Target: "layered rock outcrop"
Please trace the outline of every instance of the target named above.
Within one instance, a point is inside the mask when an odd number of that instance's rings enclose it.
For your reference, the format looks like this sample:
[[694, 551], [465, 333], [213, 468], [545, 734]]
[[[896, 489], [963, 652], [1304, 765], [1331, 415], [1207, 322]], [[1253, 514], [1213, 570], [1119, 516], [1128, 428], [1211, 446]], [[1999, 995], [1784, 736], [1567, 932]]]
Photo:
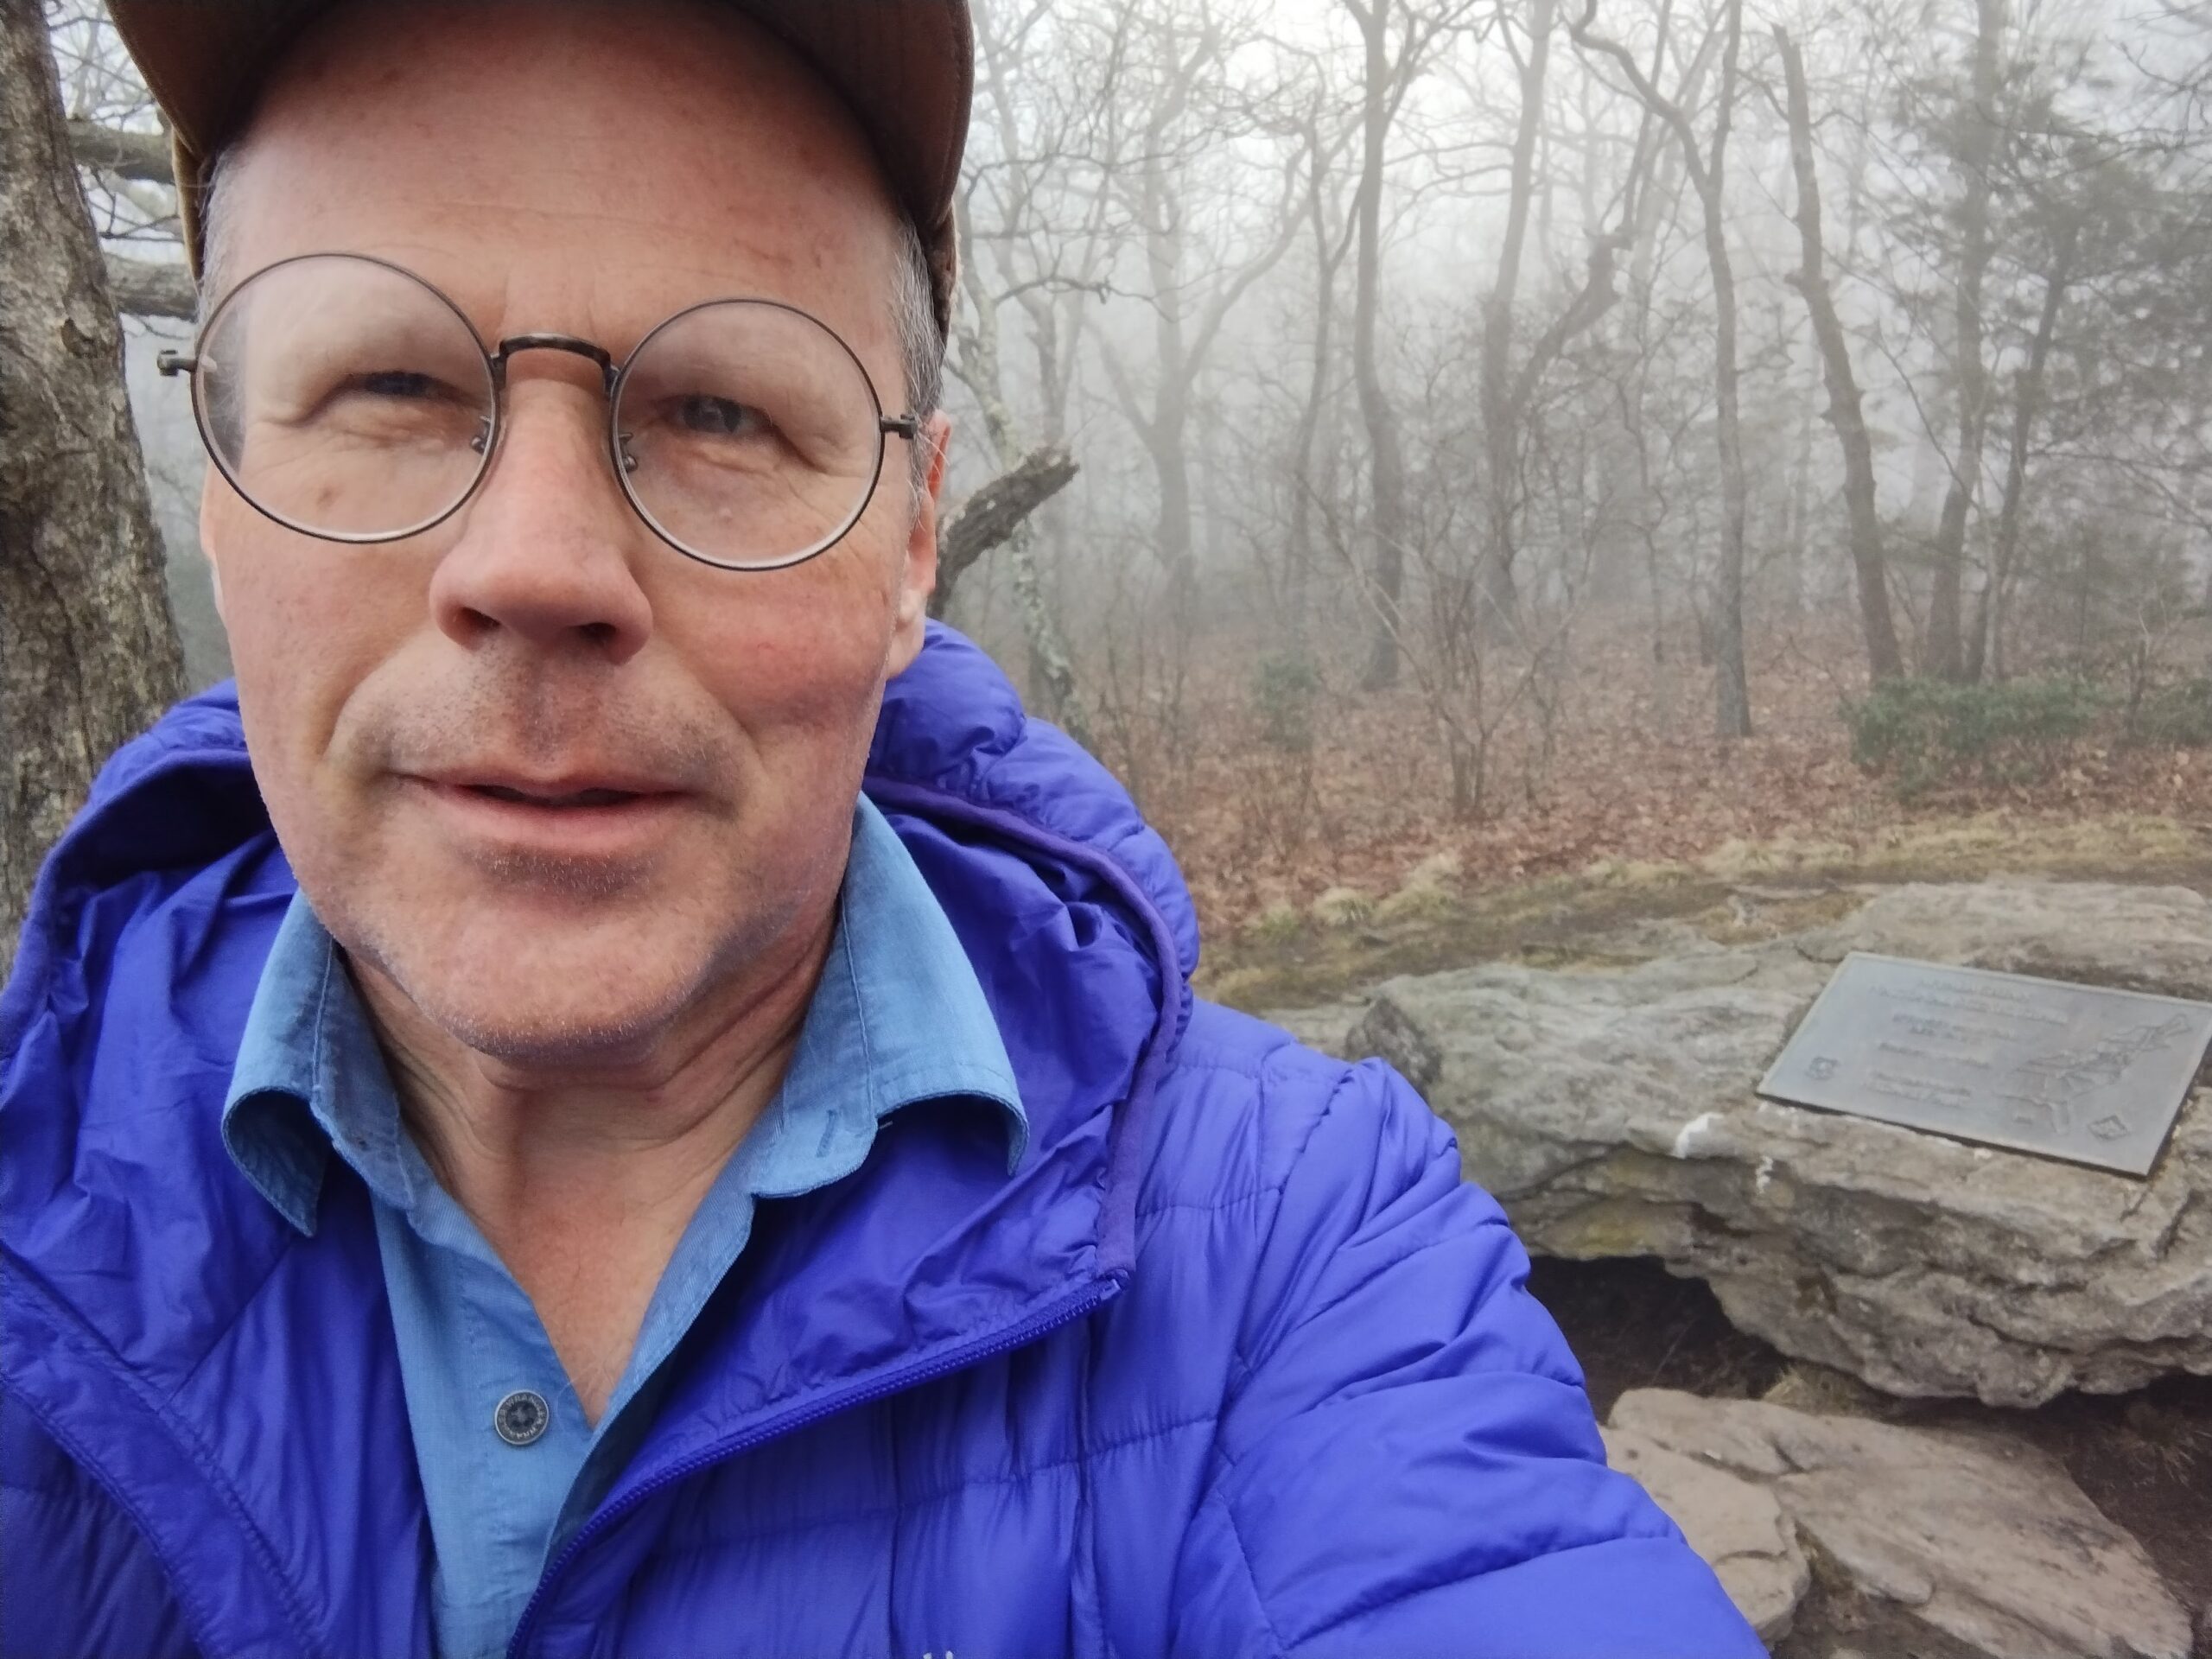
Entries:
[[1862, 1120], [1758, 1101], [1753, 1088], [1836, 964], [1852, 950], [2212, 998], [2212, 903], [2186, 889], [2025, 881], [1886, 889], [1834, 924], [1748, 944], [1717, 944], [1680, 925], [1649, 925], [1609, 946], [1611, 966], [1553, 971], [1505, 963], [1385, 982], [1353, 1023], [1343, 1052], [1396, 1061], [1459, 1130], [1467, 1173], [1500, 1197], [1532, 1250], [1574, 1259], [1649, 1255], [1711, 1283], [1732, 1320], [1788, 1353], [1847, 1370], [1894, 1395], [1971, 1395], [1993, 1405], [2035, 1405], [2067, 1389], [2120, 1392], [2173, 1370], [2212, 1374], [2212, 1106], [2193, 1097], [2148, 1181]]

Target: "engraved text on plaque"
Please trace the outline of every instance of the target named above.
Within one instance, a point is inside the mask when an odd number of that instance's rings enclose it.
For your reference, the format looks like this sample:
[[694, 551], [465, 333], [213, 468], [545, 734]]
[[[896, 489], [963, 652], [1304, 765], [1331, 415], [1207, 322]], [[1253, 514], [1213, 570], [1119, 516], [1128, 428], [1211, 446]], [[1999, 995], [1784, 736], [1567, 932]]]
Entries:
[[1758, 1087], [1762, 1096], [2142, 1176], [2152, 1170], [2212, 1040], [2212, 1004], [1853, 952], [1839, 968]]

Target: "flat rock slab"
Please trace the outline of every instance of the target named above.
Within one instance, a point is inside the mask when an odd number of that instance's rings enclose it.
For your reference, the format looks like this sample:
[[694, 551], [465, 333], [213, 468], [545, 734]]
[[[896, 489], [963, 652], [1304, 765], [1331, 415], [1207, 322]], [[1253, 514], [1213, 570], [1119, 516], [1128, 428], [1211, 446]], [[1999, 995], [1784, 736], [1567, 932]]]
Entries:
[[1466, 1173], [1501, 1198], [1532, 1250], [1575, 1259], [1648, 1255], [1710, 1282], [1732, 1321], [1789, 1354], [1847, 1370], [1889, 1392], [2032, 1406], [2069, 1389], [2117, 1393], [2176, 1370], [2212, 1375], [2212, 1109], [2202, 1090], [2185, 1106], [2164, 1154], [2147, 1181], [1844, 1116], [1760, 1102], [1751, 1090], [1838, 962], [1854, 950], [2195, 996], [2212, 995], [2212, 904], [2187, 889], [2024, 881], [1890, 888], [1838, 924], [1753, 945], [1690, 949], [1618, 970], [1551, 972], [1505, 963], [1387, 982], [1351, 1028], [1344, 1051], [1398, 1061], [1459, 1132]]
[[1810, 1586], [1810, 1568], [1798, 1541], [1796, 1529], [1770, 1486], [1671, 1447], [1636, 1429], [1608, 1426], [1603, 1432], [1611, 1465], [1635, 1478], [1683, 1530], [1692, 1548], [1713, 1567], [1732, 1599], [1764, 1641], [1771, 1643], [1789, 1632], [1797, 1608]]
[[1895, 1605], [1973, 1653], [1993, 1659], [2188, 1659], [2192, 1641], [2189, 1614], [2163, 1584], [2141, 1547], [2095, 1509], [2053, 1459], [2010, 1437], [1904, 1428], [1853, 1417], [1812, 1414], [1761, 1402], [1711, 1400], [1671, 1391], [1640, 1390], [1621, 1396], [1605, 1433], [1615, 1465], [1637, 1475], [1715, 1568], [1740, 1608], [1770, 1641], [1784, 1633], [1808, 1585], [1805, 1554], [1815, 1554], [1844, 1592]]

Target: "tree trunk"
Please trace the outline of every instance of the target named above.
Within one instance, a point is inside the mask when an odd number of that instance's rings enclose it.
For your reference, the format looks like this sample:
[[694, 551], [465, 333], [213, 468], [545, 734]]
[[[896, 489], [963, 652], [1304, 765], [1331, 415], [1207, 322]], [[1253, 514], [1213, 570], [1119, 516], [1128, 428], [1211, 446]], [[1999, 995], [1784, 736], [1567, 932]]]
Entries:
[[1197, 366], [1189, 360], [1185, 327], [1181, 205], [1172, 198], [1159, 152], [1166, 142], [1163, 126], [1150, 132], [1140, 207], [1154, 310], [1154, 359], [1158, 384], [1141, 434], [1155, 471], [1159, 493], [1154, 550], [1169, 575], [1170, 614], [1188, 626], [1196, 598], [1195, 543], [1189, 468], [1185, 450], [1190, 391]]
[[1706, 208], [1706, 240], [1713, 272], [1716, 312], [1716, 431], [1722, 487], [1723, 534], [1713, 616], [1715, 667], [1715, 731], [1723, 738], [1747, 737], [1751, 732], [1745, 648], [1743, 606], [1748, 489], [1742, 453], [1735, 283], [1726, 245], [1718, 188]]
[[1797, 411], [1797, 442], [1792, 465], [1789, 495], [1786, 506], [1786, 550], [1789, 575], [1787, 602], [1791, 615], [1802, 615], [1808, 601], [1807, 575], [1809, 551], [1815, 416], [1811, 386], [1808, 385]]
[[0, 0], [0, 969], [9, 962], [39, 861], [79, 807], [97, 770], [118, 746], [139, 733], [182, 691], [181, 657], [165, 595], [162, 550], [153, 524], [141, 454], [123, 382], [120, 325], [108, 291], [101, 253], [77, 178], [40, 0]]
[[1798, 196], [1796, 220], [1800, 232], [1802, 268], [1789, 279], [1805, 300], [1821, 355], [1829, 404], [1827, 413], [1843, 454], [1850, 550], [1871, 676], [1876, 681], [1901, 677], [1904, 666], [1888, 597], [1886, 566], [1870, 434], [1865, 423], [1861, 395], [1826, 273], [1819, 187], [1815, 167], [1809, 103], [1801, 54], [1783, 27], [1773, 29], [1784, 67], [1790, 148]]
[[1328, 224], [1325, 149], [1319, 135], [1317, 129], [1308, 143], [1312, 161], [1304, 215], [1313, 236], [1316, 279], [1316, 321], [1311, 371], [1294, 442], [1290, 505], [1289, 565], [1286, 574], [1286, 618], [1293, 655], [1302, 658], [1308, 649], [1312, 584], [1316, 561], [1312, 511], [1318, 488], [1316, 456], [1335, 351], [1334, 336], [1338, 276], [1347, 245], [1340, 234], [1332, 245]]
[[1392, 0], [1371, 0], [1370, 5], [1353, 8], [1364, 39], [1364, 99], [1362, 171], [1356, 198], [1358, 226], [1356, 260], [1353, 351], [1356, 386], [1370, 452], [1370, 531], [1373, 548], [1370, 586], [1375, 617], [1364, 685], [1370, 690], [1394, 686], [1398, 677], [1407, 511], [1404, 466], [1396, 416], [1382, 384], [1377, 353], [1382, 200], [1388, 138], [1392, 113], [1390, 64], [1387, 49]]
[[1724, 739], [1750, 736], [1751, 729], [1745, 651], [1743, 607], [1748, 489], [1743, 461], [1737, 342], [1738, 311], [1732, 264], [1726, 242], [1725, 165], [1740, 48], [1742, 0], [1729, 0], [1721, 78], [1710, 162], [1703, 175], [1700, 192], [1705, 239], [1713, 285], [1716, 315], [1716, 430], [1722, 488], [1723, 537], [1713, 613], [1715, 662], [1715, 732]]
[[[1074, 478], [1078, 467], [1065, 447], [1044, 446], [1020, 458], [1014, 465], [971, 493], [939, 523], [938, 590], [947, 596], [962, 575], [985, 553], [1008, 542], [1027, 527], [1030, 517]], [[943, 613], [932, 597], [932, 613]]]
[[1979, 487], [1986, 441], [1987, 374], [1983, 355], [1982, 289], [1991, 256], [1990, 208], [1997, 127], [2001, 36], [2005, 22], [2004, 0], [1977, 0], [1977, 30], [1967, 108], [1961, 112], [1958, 160], [1963, 188], [1957, 215], [1961, 249], [1954, 289], [1957, 404], [1957, 447], [1936, 534], [1928, 626], [1923, 652], [1923, 672], [1953, 680], [1964, 674], [1961, 625], [1965, 547], [1969, 517]]
[[1482, 629], [1486, 636], [1509, 631], [1519, 614], [1516, 572], [1521, 409], [1512, 393], [1511, 341], [1529, 210], [1535, 191], [1536, 145], [1542, 124], [1544, 92], [1555, 0], [1533, 0], [1528, 54], [1518, 75], [1520, 109], [1510, 162], [1507, 217], [1496, 280], [1484, 312], [1479, 385], [1486, 472], [1485, 529], [1481, 586]]
[[[1096, 750], [1087, 709], [1064, 637], [1043, 594], [1032, 552], [1034, 531], [1030, 514], [1072, 476], [1075, 468], [1064, 454], [1047, 445], [1066, 466], [1066, 472], [1014, 518], [1002, 535], [1033, 665], [1049, 703], [1049, 715], [1087, 749]], [[1040, 464], [1040, 453], [1025, 455], [1016, 422], [1003, 394], [998, 304], [973, 256], [972, 238], [963, 204], [959, 217], [963, 287], [970, 305], [958, 332], [959, 372], [982, 410], [986, 429], [1001, 469], [1000, 483], [1025, 467]], [[931, 614], [942, 616], [965, 564], [956, 564], [944, 556], [951, 524], [942, 525], [938, 585], [930, 604]], [[988, 549], [977, 546], [969, 562]]]
[[[1743, 597], [1748, 491], [1742, 452], [1737, 302], [1733, 270], [1726, 238], [1726, 163], [1740, 63], [1742, 0], [1729, 0], [1724, 20], [1721, 73], [1709, 152], [1700, 149], [1687, 95], [1669, 99], [1623, 45], [1592, 33], [1598, 0], [1585, 0], [1582, 15], [1568, 25], [1570, 36], [1583, 51], [1600, 54], [1613, 62], [1646, 109], [1665, 123], [1675, 137], [1682, 162], [1700, 203], [1703, 238], [1715, 296], [1715, 434], [1722, 493], [1723, 532], [1712, 613], [1700, 616], [1700, 642], [1715, 667], [1715, 730], [1724, 738], [1748, 737], [1751, 730], [1744, 648]], [[1694, 63], [1687, 85], [1694, 86], [1698, 70]]]
[[1966, 677], [1978, 682], [1987, 673], [2001, 679], [2005, 671], [2002, 637], [2005, 594], [2013, 578], [2030, 448], [2041, 410], [2048, 361], [2069, 285], [2078, 238], [2078, 220], [2069, 220], [2059, 232], [2027, 361], [2017, 377], [2006, 468], [1990, 574], [1980, 597], [1974, 625], [1969, 638]]

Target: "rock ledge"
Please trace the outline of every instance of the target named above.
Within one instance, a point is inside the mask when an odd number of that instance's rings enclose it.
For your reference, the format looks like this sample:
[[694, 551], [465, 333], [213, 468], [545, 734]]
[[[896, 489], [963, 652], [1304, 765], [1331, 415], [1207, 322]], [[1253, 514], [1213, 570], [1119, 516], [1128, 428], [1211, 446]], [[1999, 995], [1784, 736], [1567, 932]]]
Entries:
[[2188, 1659], [2191, 1623], [2138, 1544], [2094, 1507], [2054, 1460], [2010, 1437], [1904, 1428], [1855, 1418], [1811, 1414], [1763, 1402], [1709, 1400], [1668, 1390], [1624, 1394], [1605, 1433], [1613, 1465], [1637, 1477], [1713, 1567], [1738, 1606], [1770, 1642], [1787, 1635], [1812, 1578], [1807, 1554], [1819, 1560], [1823, 1592], [1940, 1631], [1968, 1653], [1993, 1659]]
[[1837, 925], [1745, 946], [1718, 945], [1679, 925], [1640, 929], [1632, 944], [1648, 960], [1605, 971], [1546, 971], [1506, 963], [1387, 982], [1351, 1028], [1345, 1052], [1398, 1061], [1459, 1131], [1467, 1173], [1498, 1196], [1533, 1251], [1577, 1259], [1647, 1255], [1711, 1283], [1732, 1321], [1789, 1354], [1840, 1369], [1898, 1395], [1974, 1395], [1991, 1405], [2035, 1405], [2069, 1388], [2117, 1393], [2174, 1370], [2212, 1374], [2212, 1110], [2199, 1090], [2148, 1182], [1853, 1118], [1759, 1102], [1751, 1090], [1838, 961], [1852, 950], [2212, 998], [2212, 904], [2188, 889], [2021, 881], [1887, 889]]

